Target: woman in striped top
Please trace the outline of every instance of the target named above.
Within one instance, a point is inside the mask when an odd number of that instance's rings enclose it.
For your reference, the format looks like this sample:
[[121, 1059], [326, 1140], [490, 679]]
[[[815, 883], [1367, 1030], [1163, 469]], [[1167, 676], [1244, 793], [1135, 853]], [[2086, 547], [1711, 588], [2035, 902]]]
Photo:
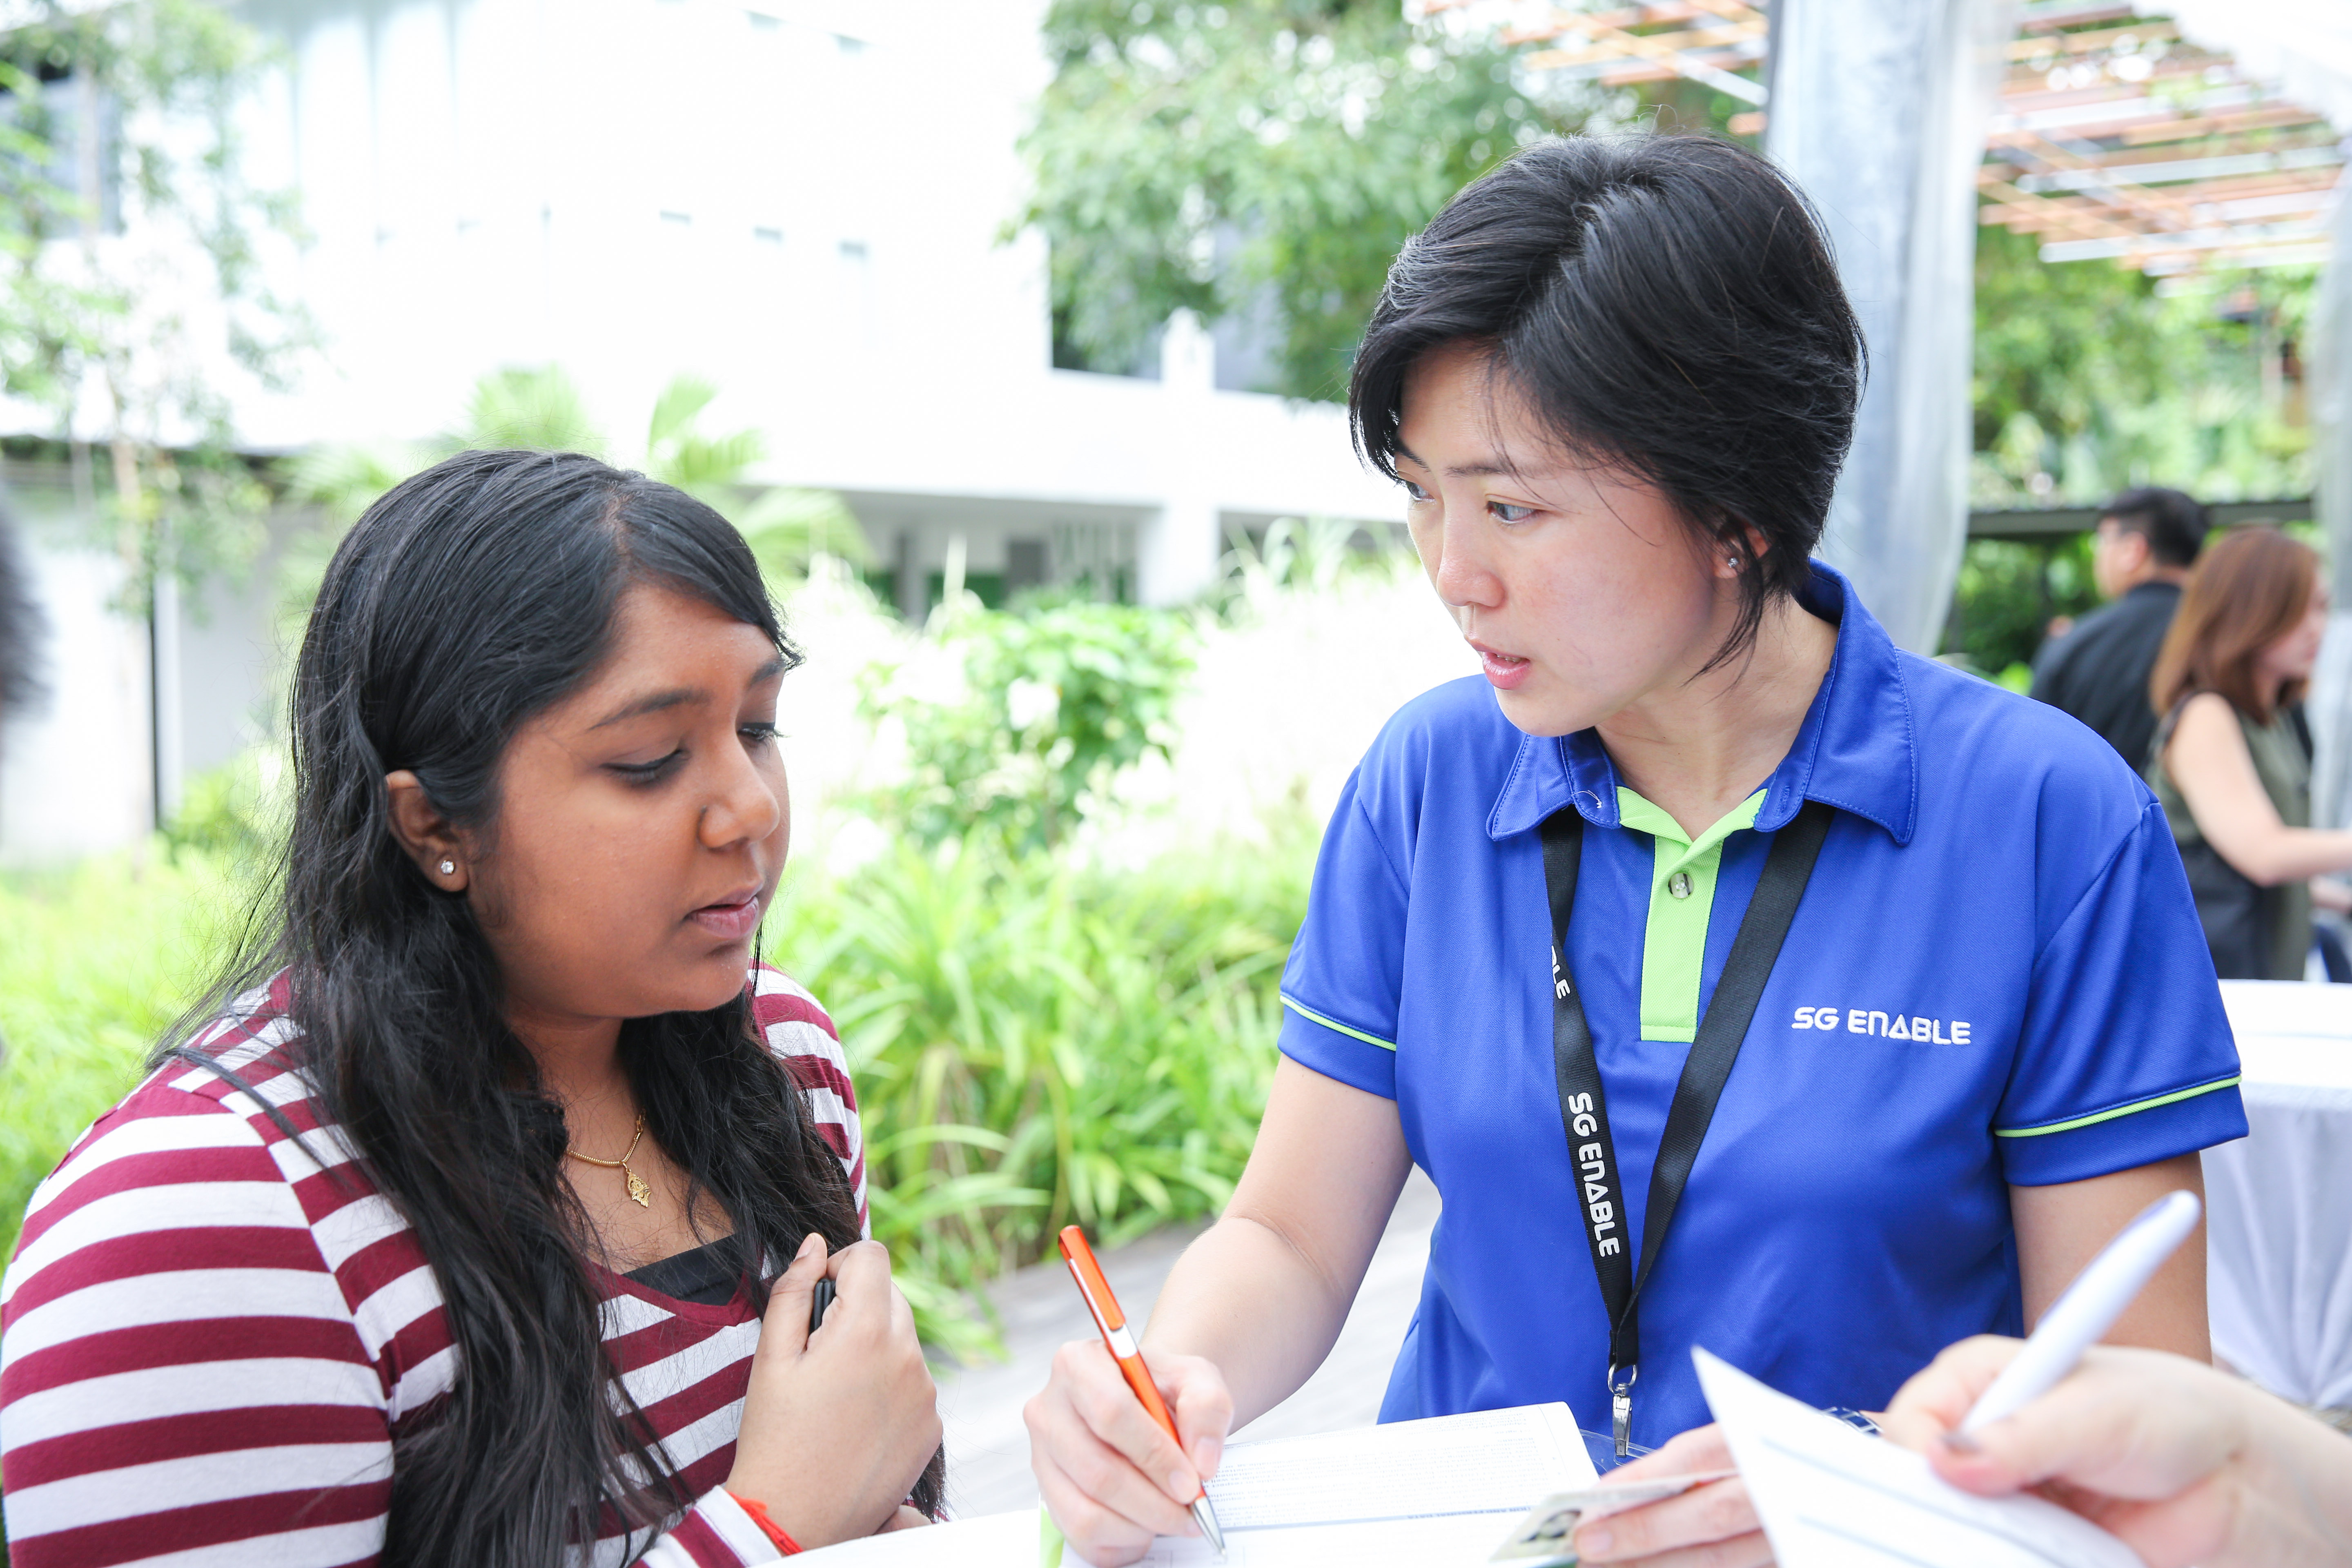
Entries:
[[[302, 647], [293, 695], [294, 826], [267, 917], [191, 1034], [80, 1141], [37, 1194], [0, 1295], [0, 1480], [16, 1568], [170, 1561], [180, 1565], [733, 1565], [923, 1520], [939, 1504], [939, 1416], [908, 1307], [866, 1228], [861, 1137], [842, 1051], [814, 999], [753, 956], [788, 846], [788, 796], [773, 736], [780, 679], [794, 660], [746, 546], [722, 518], [682, 493], [572, 454], [468, 453], [407, 481], [369, 510], [335, 554]], [[830, 1276], [839, 1294], [821, 1330], [807, 1329], [815, 1282]]]

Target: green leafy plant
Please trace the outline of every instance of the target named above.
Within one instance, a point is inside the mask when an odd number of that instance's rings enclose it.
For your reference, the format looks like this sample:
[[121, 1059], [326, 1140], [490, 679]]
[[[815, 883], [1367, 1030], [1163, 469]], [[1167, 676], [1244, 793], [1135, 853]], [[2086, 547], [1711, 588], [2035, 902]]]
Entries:
[[1582, 115], [1534, 99], [1502, 45], [1488, 37], [1404, 19], [1395, 0], [1055, 0], [1044, 33], [1056, 72], [1024, 146], [1034, 170], [1036, 196], [1024, 217], [1049, 238], [1057, 363], [1122, 371], [1143, 360], [1172, 311], [1258, 320], [1273, 342], [1258, 390], [1328, 399], [1339, 395], [1349, 358], [1395, 252], [1466, 182], [1529, 140], [1570, 126]]
[[190, 849], [165, 855], [117, 855], [90, 859], [68, 871], [0, 877], [0, 1258], [9, 1256], [30, 1194], [90, 1121], [134, 1085], [146, 1053], [210, 977], [208, 965], [237, 910], [237, 883], [230, 857]]
[[2123, 489], [2151, 483], [2180, 488], [2210, 501], [2308, 495], [2314, 473], [2295, 344], [2310, 333], [2317, 268], [2294, 266], [2222, 274], [2165, 287], [2142, 274], [2099, 262], [2042, 263], [2033, 238], [1994, 228], [1980, 231], [1977, 244], [1974, 378], [1976, 504], [1990, 507], [2098, 504]]
[[992, 1342], [961, 1295], [1000, 1270], [1036, 1259], [1062, 1224], [1077, 1222], [1108, 1246], [1162, 1225], [1206, 1217], [1221, 1208], [1249, 1154], [1276, 1058], [1278, 973], [1303, 909], [1311, 839], [1285, 846], [1287, 853], [1166, 864], [1118, 878], [1073, 867], [1064, 857], [1008, 855], [984, 839], [928, 852], [908, 844], [845, 881], [789, 890], [770, 926], [778, 958], [824, 1000], [840, 1026], [865, 1110], [873, 1226], [899, 1263], [928, 1340], [969, 1353]]
[[1969, 667], [2021, 689], [2030, 682], [2030, 663], [2055, 617], [2077, 618], [2097, 608], [2101, 601], [2090, 568], [2092, 536], [2086, 533], [2034, 541], [1980, 539], [1969, 542], [1963, 558], [1943, 643], [1946, 653], [1963, 657]]
[[871, 804], [929, 845], [982, 829], [1022, 847], [1047, 848], [1062, 841], [1118, 774], [1150, 752], [1169, 752], [1174, 703], [1192, 666], [1191, 624], [1181, 616], [1129, 605], [1069, 601], [1015, 613], [947, 605], [934, 625], [931, 645], [906, 665], [867, 672], [860, 697], [867, 716], [904, 730], [910, 778]]

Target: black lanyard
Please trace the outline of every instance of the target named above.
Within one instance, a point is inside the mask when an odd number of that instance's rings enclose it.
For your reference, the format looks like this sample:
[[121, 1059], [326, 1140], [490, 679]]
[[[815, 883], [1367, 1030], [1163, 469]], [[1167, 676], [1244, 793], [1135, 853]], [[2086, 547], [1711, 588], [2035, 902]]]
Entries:
[[1583, 817], [1571, 806], [1554, 813], [1540, 827], [1553, 941], [1554, 1050], [1559, 1097], [1570, 1159], [1581, 1184], [1584, 1226], [1611, 1331], [1609, 1373], [1615, 1453], [1621, 1458], [1630, 1453], [1631, 1395], [1640, 1358], [1637, 1300], [1642, 1287], [1653, 1271], [1698, 1151], [1828, 831], [1833, 810], [1810, 801], [1792, 822], [1774, 835], [1767, 862], [1678, 1079], [1652, 1174], [1637, 1274], [1627, 1249], [1622, 1186], [1592, 1037], [1565, 957], [1580, 858]]

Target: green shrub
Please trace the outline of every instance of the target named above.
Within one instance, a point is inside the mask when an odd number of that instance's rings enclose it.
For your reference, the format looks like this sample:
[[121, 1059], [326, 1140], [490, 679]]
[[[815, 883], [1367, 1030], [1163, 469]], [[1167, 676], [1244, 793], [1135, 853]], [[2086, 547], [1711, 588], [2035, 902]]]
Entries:
[[68, 871], [0, 877], [0, 1259], [11, 1255], [29, 1194], [88, 1124], [136, 1083], [145, 1053], [210, 979], [210, 966], [237, 908], [236, 884], [225, 857], [184, 850], [95, 858]]
[[1965, 655], [1976, 668], [1988, 672], [2006, 671], [2013, 666], [2028, 665], [2046, 637], [2053, 616], [2079, 617], [2099, 607], [2100, 599], [2090, 572], [2091, 536], [2085, 533], [2040, 540], [1976, 539], [1967, 545], [1944, 635], [1943, 650]]
[[1191, 623], [1181, 615], [1126, 605], [1065, 601], [1035, 604], [1018, 613], [949, 607], [936, 623], [939, 642], [897, 668], [877, 668], [862, 681], [861, 705], [869, 718], [903, 726], [909, 765], [909, 778], [867, 803], [877, 813], [932, 845], [977, 828], [1006, 837], [1021, 848], [1049, 848], [1061, 841], [1118, 773], [1153, 751], [1169, 753], [1174, 702], [1192, 668]]
[[815, 991], [839, 1025], [865, 1111], [873, 1226], [909, 1279], [928, 1339], [962, 1350], [988, 1342], [949, 1295], [1041, 1255], [1060, 1226], [1076, 1221], [1112, 1246], [1159, 1225], [1201, 1217], [1220, 1209], [1248, 1155], [1274, 1063], [1279, 1005], [1274, 986], [1303, 906], [1307, 855], [1223, 857], [1223, 872], [1171, 863], [1124, 879], [1068, 868], [1050, 857], [1014, 857], [975, 842], [926, 853], [908, 847], [843, 884], [787, 891], [771, 928], [776, 959]]

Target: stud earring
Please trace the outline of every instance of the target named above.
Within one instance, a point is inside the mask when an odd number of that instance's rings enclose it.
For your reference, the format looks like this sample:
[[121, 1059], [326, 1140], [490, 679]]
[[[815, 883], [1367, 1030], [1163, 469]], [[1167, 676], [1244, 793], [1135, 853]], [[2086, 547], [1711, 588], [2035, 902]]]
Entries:
[[443, 876], [454, 876], [457, 869], [456, 864], [452, 859], [445, 858], [438, 863], [438, 869]]

